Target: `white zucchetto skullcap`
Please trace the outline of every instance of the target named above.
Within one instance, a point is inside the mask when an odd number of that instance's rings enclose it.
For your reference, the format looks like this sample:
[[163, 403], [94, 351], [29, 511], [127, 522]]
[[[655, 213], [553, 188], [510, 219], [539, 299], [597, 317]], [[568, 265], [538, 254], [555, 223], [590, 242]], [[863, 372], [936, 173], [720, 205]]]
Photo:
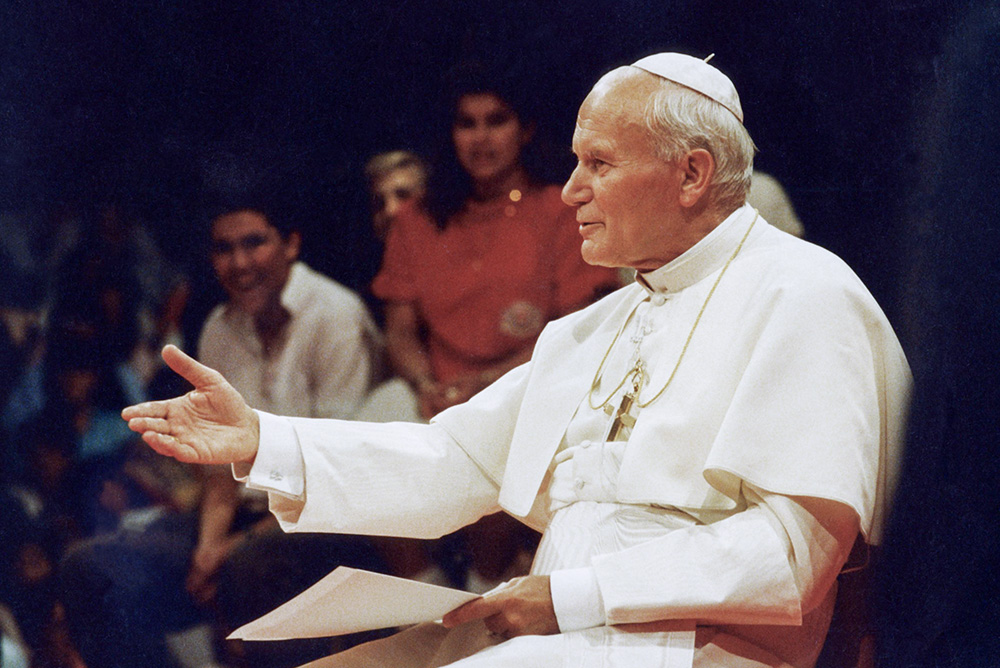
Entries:
[[722, 105], [734, 114], [741, 123], [743, 122], [743, 112], [737, 92], [732, 82], [727, 76], [704, 60], [680, 53], [660, 53], [645, 57], [635, 62], [632, 66], [691, 89], [706, 96]]

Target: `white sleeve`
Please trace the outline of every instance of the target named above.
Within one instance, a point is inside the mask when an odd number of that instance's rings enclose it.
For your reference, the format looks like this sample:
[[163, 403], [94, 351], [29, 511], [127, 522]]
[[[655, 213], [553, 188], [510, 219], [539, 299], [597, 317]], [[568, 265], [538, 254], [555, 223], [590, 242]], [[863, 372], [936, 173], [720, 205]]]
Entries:
[[550, 591], [559, 628], [562, 633], [603, 625], [606, 623], [606, 615], [595, 570], [591, 567], [556, 570], [550, 574]]
[[255, 410], [259, 418], [260, 430], [260, 439], [257, 453], [252, 465], [241, 463], [233, 463], [233, 474], [237, 481], [246, 483], [247, 487], [277, 494], [295, 500], [304, 500], [304, 467], [301, 451], [291, 423], [281, 417]]
[[553, 572], [551, 580], [552, 599], [561, 630], [604, 624], [637, 623], [669, 619], [694, 619], [706, 623], [799, 625], [806, 614], [822, 602], [849, 555], [858, 532], [856, 515], [847, 507], [831, 501], [799, 497], [795, 498], [745, 488], [751, 507], [721, 522], [674, 531], [660, 538], [626, 550], [596, 557], [591, 568]]
[[258, 454], [251, 468], [234, 466], [234, 475], [252, 487], [269, 491], [270, 508], [286, 532], [324, 532], [433, 538], [449, 533], [497, 510], [498, 487], [440, 426], [406, 423], [376, 423], [280, 417], [261, 413], [261, 438]]

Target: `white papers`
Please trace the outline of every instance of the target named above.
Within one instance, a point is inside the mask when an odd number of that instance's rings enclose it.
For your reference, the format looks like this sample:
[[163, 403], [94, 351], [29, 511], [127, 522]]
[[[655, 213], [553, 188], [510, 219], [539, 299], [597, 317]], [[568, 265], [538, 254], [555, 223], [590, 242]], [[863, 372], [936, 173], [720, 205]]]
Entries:
[[439, 619], [446, 613], [479, 596], [472, 593], [346, 567], [339, 567], [302, 593], [269, 613], [235, 630], [228, 638], [248, 640], [280, 640], [331, 636], [368, 630], [406, 625]]

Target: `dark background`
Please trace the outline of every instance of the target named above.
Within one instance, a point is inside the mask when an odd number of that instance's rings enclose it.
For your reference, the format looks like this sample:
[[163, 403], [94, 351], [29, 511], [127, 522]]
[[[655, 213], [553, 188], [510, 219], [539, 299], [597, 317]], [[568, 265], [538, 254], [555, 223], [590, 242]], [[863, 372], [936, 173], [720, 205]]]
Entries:
[[600, 73], [653, 52], [672, 48], [700, 56], [716, 53], [714, 64], [731, 76], [741, 94], [748, 128], [761, 150], [756, 164], [785, 184], [812, 240], [840, 254], [870, 287], [899, 333], [917, 378], [904, 471], [876, 590], [885, 666], [1000, 665], [1000, 482], [1000, 383], [1000, 224], [995, 192], [1000, 182], [1000, 11], [993, 0], [835, 0], [543, 2], [434, 0], [346, 2], [279, 0], [251, 3], [204, 1], [1, 0], [0, 5], [0, 214], [14, 214], [42, 228], [53, 212], [110, 197], [123, 198], [153, 231], [172, 260], [194, 275], [200, 290], [211, 292], [201, 235], [206, 223], [199, 203], [205, 190], [275, 179], [286, 185], [288, 210], [306, 232], [305, 259], [353, 288], [364, 288], [378, 265], [360, 167], [375, 152], [405, 146], [433, 156], [449, 120], [437, 101], [443, 73], [463, 58], [477, 58], [520, 73], [540, 115], [542, 146], [551, 149], [543, 177], [565, 179], [572, 165], [568, 150], [576, 108]]
[[442, 74], [462, 58], [475, 58], [520, 71], [540, 114], [543, 144], [553, 148], [545, 177], [564, 180], [572, 166], [568, 150], [577, 106], [601, 73], [654, 51], [676, 48], [701, 57], [716, 52], [714, 64], [731, 76], [741, 94], [749, 130], [760, 148], [757, 165], [785, 183], [812, 239], [842, 255], [863, 278], [892, 317], [896, 311], [901, 219], [899, 205], [915, 163], [911, 119], [929, 82], [952, 3], [915, 0], [714, 2], [629, 0], [606, 3], [439, 0], [327, 2], [288, 0], [221, 2], [4, 0], [0, 16], [0, 210], [39, 219], [60, 204], [77, 205], [97, 197], [124, 196], [156, 233], [169, 255], [196, 273], [204, 270], [198, 232], [204, 222], [196, 202], [206, 188], [263, 178], [280, 179], [290, 193], [287, 207], [306, 231], [306, 260], [353, 287], [364, 287], [378, 264], [367, 229], [368, 209], [360, 170], [367, 157], [380, 150], [405, 146], [432, 155], [448, 117], [437, 103]]

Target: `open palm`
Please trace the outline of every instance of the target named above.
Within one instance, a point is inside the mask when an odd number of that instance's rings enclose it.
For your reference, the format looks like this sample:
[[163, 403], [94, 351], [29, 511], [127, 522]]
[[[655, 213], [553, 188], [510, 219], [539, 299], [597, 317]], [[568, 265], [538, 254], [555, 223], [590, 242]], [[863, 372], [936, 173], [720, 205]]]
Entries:
[[141, 434], [144, 441], [159, 453], [173, 457], [180, 461], [205, 464], [212, 463], [227, 463], [251, 460], [256, 454], [259, 438], [259, 424], [257, 416], [249, 407], [238, 392], [216, 371], [201, 364], [174, 346], [166, 346], [161, 354], [168, 366], [192, 384], [195, 388], [183, 396], [168, 400], [141, 403], [124, 409], [122, 415], [131, 430]]

